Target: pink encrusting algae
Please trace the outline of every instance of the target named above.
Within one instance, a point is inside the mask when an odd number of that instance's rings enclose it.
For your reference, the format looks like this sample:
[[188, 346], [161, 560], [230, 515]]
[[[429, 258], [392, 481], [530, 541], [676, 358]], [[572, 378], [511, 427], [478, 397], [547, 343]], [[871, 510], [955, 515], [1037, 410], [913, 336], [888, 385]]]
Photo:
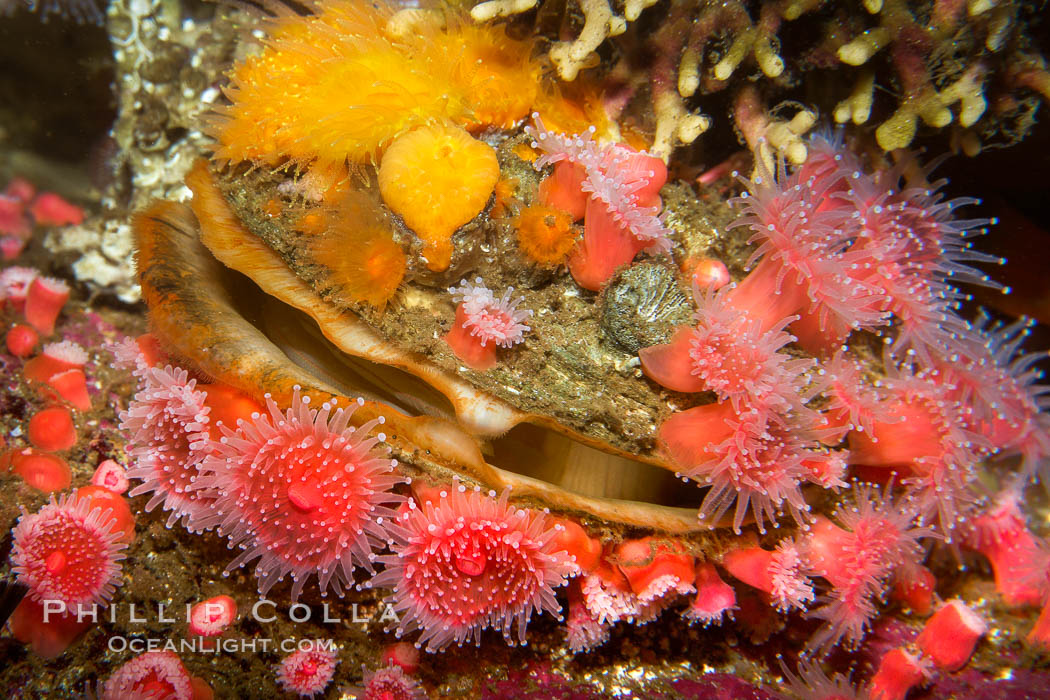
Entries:
[[127, 409], [120, 414], [121, 426], [129, 435], [128, 452], [134, 464], [127, 472], [127, 477], [143, 482], [131, 489], [130, 496], [153, 493], [146, 507], [147, 512], [160, 505], [169, 512], [168, 527], [181, 519], [188, 528], [197, 529], [210, 518], [214, 494], [199, 485], [202, 463], [211, 450], [208, 433], [209, 409], [204, 402], [204, 394], [196, 388], [196, 380], [189, 377], [187, 371], [169, 366], [162, 368], [150, 368], [142, 372], [139, 390], [132, 399]]
[[393, 554], [377, 558], [387, 568], [368, 583], [370, 587], [393, 588], [394, 606], [400, 617], [398, 635], [422, 629], [416, 644], [432, 651], [473, 640], [479, 644], [482, 630], [491, 627], [501, 631], [509, 644], [515, 636], [524, 644], [526, 626], [533, 612], [549, 612], [558, 616], [561, 609], [553, 590], [563, 585], [575, 567], [564, 550], [555, 550], [554, 537], [561, 526], [553, 525], [543, 512], [509, 506], [507, 490], [498, 499], [493, 491], [487, 494], [457, 484], [441, 493], [441, 502], [426, 501], [421, 507], [412, 500], [389, 529], [394, 538]]
[[356, 566], [373, 571], [374, 552], [389, 540], [387, 524], [396, 517], [393, 509], [405, 499], [391, 490], [405, 479], [395, 473], [396, 461], [383, 456], [376, 446], [385, 440], [384, 433], [369, 434], [384, 422], [381, 417], [356, 427], [349, 422], [362, 401], [340, 409], [327, 402], [315, 410], [296, 386], [290, 407], [283, 412], [267, 394], [267, 413], [240, 422], [236, 431], [222, 426], [223, 438], [211, 444], [214, 452], [206, 458], [199, 488], [215, 494], [213, 514], [201, 522], [206, 526], [218, 526], [220, 532], [230, 538], [230, 545], [244, 549], [227, 567], [228, 572], [258, 558], [256, 573], [262, 594], [287, 575], [293, 578], [292, 598], [297, 599], [309, 577], [316, 575], [322, 595], [331, 587], [339, 596], [352, 581]]
[[75, 492], [52, 499], [36, 513], [23, 513], [13, 531], [12, 568], [19, 582], [27, 586], [34, 601], [61, 601], [68, 607], [109, 602], [120, 583], [121, 564], [127, 544], [121, 541], [121, 532], [115, 526], [111, 511], [92, 506], [90, 499], [77, 497]]

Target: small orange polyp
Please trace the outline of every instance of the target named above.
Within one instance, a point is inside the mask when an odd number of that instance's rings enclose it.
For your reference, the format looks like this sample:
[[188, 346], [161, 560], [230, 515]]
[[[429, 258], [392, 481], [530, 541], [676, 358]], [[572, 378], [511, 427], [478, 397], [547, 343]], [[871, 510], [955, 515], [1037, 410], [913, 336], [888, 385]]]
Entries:
[[76, 409], [86, 411], [91, 408], [90, 397], [87, 390], [86, 377], [83, 371], [79, 369], [71, 369], [51, 376], [47, 381], [48, 386], [52, 388], [59, 396], [67, 401]]
[[15, 356], [20, 358], [24, 358], [29, 356], [37, 346], [39, 340], [39, 336], [35, 329], [25, 324], [16, 324], [10, 329], [6, 335], [6, 346], [9, 352]]
[[878, 669], [870, 684], [869, 694], [873, 700], [904, 700], [911, 689], [922, 682], [927, 677], [927, 667], [928, 663], [900, 646], [888, 652], [882, 659]]
[[536, 205], [523, 209], [515, 220], [518, 236], [519, 248], [530, 260], [542, 264], [558, 264], [563, 263], [576, 241], [571, 216], [558, 209], [542, 205]]

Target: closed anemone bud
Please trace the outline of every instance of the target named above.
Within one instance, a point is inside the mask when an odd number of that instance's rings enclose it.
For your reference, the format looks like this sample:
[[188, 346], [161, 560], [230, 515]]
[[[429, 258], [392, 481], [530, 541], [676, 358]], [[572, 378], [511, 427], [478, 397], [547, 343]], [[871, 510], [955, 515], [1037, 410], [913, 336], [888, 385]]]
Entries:
[[23, 205], [27, 204], [33, 199], [36, 194], [36, 189], [34, 185], [26, 179], [19, 177], [13, 177], [4, 189], [3, 194], [9, 198]]
[[37, 412], [30, 420], [28, 426], [28, 436], [31, 443], [38, 448], [51, 452], [67, 450], [76, 443], [77, 436], [71, 413], [66, 407], [50, 407]]
[[910, 653], [903, 648], [895, 648], [887, 653], [881, 661], [878, 670], [872, 679], [869, 689], [869, 694], [872, 700], [904, 700], [911, 689], [922, 682], [927, 676], [929, 672], [929, 663], [915, 655]]
[[237, 613], [237, 604], [230, 596], [220, 595], [198, 603], [191, 608], [189, 624], [189, 630], [192, 634], [207, 637], [219, 635], [229, 627], [236, 617]]
[[722, 261], [712, 258], [701, 257], [697, 258], [691, 257], [684, 261], [682, 268], [683, 272], [690, 277], [691, 284], [701, 290], [709, 288], [716, 290], [728, 284], [731, 280], [728, 269]]
[[71, 470], [67, 462], [58, 456], [42, 453], [31, 448], [27, 448], [16, 453], [11, 460], [14, 470], [29, 486], [47, 493], [65, 490], [71, 485], [72, 475]]
[[30, 212], [37, 223], [46, 226], [55, 226], [78, 225], [83, 223], [84, 215], [83, 210], [67, 201], [57, 194], [50, 192], [44, 192], [37, 197], [30, 207]]
[[91, 400], [87, 390], [86, 376], [81, 369], [71, 369], [51, 376], [47, 383], [55, 393], [75, 408], [79, 410], [86, 411], [91, 408]]
[[694, 582], [696, 595], [691, 605], [683, 614], [685, 618], [693, 622], [700, 622], [706, 625], [721, 622], [723, 615], [736, 608], [736, 597], [734, 589], [721, 578], [714, 564], [705, 562], [697, 565]]
[[37, 277], [32, 281], [27, 292], [24, 313], [27, 322], [43, 335], [53, 334], [55, 322], [64, 305], [69, 300], [70, 288], [66, 283], [55, 278]]
[[940, 608], [926, 624], [916, 641], [923, 654], [942, 670], [952, 672], [959, 670], [967, 663], [979, 640], [989, 629], [982, 617], [958, 599], [953, 599]]
[[892, 595], [893, 599], [902, 603], [918, 615], [925, 616], [931, 614], [933, 603], [933, 595], [936, 585], [936, 578], [928, 568], [920, 564], [909, 568], [906, 578], [899, 577], [895, 580]]
[[0, 257], [4, 260], [13, 260], [19, 256], [25, 246], [25, 240], [17, 236], [12, 235], [0, 237]]
[[6, 336], [6, 346], [9, 352], [13, 355], [20, 358], [24, 358], [29, 356], [37, 346], [39, 340], [39, 336], [35, 329], [30, 326], [23, 324], [15, 324], [8, 332]]
[[394, 664], [400, 667], [405, 673], [413, 674], [418, 670], [419, 666], [420, 652], [414, 645], [406, 642], [398, 642], [387, 646], [384, 651], [381, 657], [381, 662], [385, 665]]

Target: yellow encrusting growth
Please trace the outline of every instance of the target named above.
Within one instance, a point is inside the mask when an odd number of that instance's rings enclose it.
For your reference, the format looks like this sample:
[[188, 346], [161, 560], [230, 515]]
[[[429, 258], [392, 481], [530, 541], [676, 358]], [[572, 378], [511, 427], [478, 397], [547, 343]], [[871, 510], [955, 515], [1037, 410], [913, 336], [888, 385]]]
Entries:
[[359, 0], [319, 0], [311, 17], [285, 16], [270, 21], [263, 51], [233, 68], [227, 94], [232, 104], [218, 108], [208, 128], [217, 141], [217, 160], [273, 166], [289, 163], [326, 172], [346, 172], [346, 165], [374, 163], [393, 138], [426, 124], [457, 124], [473, 129], [510, 126], [528, 115], [540, 75], [539, 64], [532, 59], [533, 42], [511, 40], [500, 27], [479, 27], [463, 17], [421, 12], [409, 32], [395, 32], [390, 21], [394, 14], [386, 5]]
[[380, 203], [366, 193], [354, 191], [347, 194], [336, 206], [326, 210], [320, 217], [313, 213], [307, 214], [299, 227], [306, 235], [307, 256], [324, 269], [325, 283], [333, 288], [336, 298], [345, 303], [349, 301], [367, 303], [381, 310], [398, 289], [406, 271], [406, 256], [400, 245], [393, 238], [391, 224], [383, 214]]
[[424, 242], [423, 254], [430, 270], [439, 271], [447, 269], [450, 263], [452, 250], [451, 237], [455, 230], [478, 215], [486, 205], [500, 176], [499, 164], [493, 148], [475, 139], [460, 127], [435, 125], [421, 127], [398, 137], [386, 150], [378, 173], [379, 189], [384, 201]]

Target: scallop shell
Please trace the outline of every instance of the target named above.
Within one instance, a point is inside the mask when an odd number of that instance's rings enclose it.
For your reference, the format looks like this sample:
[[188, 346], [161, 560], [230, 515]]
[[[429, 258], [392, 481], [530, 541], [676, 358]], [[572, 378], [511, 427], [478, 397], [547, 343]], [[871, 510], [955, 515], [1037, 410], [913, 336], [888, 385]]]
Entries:
[[[299, 216], [319, 206], [281, 193], [279, 176], [257, 173], [247, 181], [200, 161], [186, 181], [195, 194], [190, 206], [159, 202], [136, 219], [140, 281], [154, 331], [182, 362], [257, 397], [268, 391], [280, 403], [289, 401], [294, 384], [320, 401], [365, 396], [367, 404], [353, 416], [356, 423], [384, 414], [392, 451], [410, 471], [440, 482], [456, 477], [497, 490], [510, 486], [515, 499], [569, 514], [594, 517], [598, 523], [682, 534], [700, 531], [695, 508], [701, 492], [678, 481], [671, 466], [654, 449], [656, 427], [671, 410], [664, 392], [639, 372], [636, 358], [608, 339], [599, 326], [613, 311], [602, 313], [595, 295], [579, 291], [567, 274], [542, 276], [507, 247], [506, 222], [483, 213], [465, 227], [470, 233], [456, 241], [454, 262], [481, 253], [473, 267], [502, 290], [514, 281], [535, 313], [526, 343], [502, 352], [496, 369], [478, 373], [461, 365], [441, 338], [451, 325], [455, 306], [444, 282], [457, 279], [457, 269], [436, 282], [428, 272], [412, 273], [385, 310], [342, 303], [302, 245], [302, 234], [266, 220], [257, 208], [278, 198]], [[686, 297], [664, 292], [679, 304]], [[499, 155], [509, 159], [509, 144]]]

